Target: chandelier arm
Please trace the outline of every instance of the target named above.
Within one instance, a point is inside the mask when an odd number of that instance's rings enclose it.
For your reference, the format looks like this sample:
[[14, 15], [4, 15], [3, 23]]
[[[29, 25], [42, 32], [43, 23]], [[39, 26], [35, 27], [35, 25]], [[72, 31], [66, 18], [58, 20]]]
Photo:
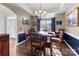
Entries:
[[40, 18], [46, 14], [46, 11], [42, 11], [42, 4], [40, 2], [39, 7], [40, 9], [37, 11], [35, 11], [35, 14], [40, 17]]

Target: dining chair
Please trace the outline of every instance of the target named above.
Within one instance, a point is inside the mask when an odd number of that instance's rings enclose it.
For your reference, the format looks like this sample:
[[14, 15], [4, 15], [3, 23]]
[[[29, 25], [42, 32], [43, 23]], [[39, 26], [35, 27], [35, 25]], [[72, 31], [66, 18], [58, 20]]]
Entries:
[[27, 50], [28, 44], [32, 43], [31, 42], [30, 37], [32, 32], [35, 32], [35, 29], [34, 28], [30, 28], [26, 31], [28, 32], [25, 32], [25, 37], [26, 39], [25, 46]]
[[36, 55], [34, 56], [41, 55], [42, 53], [45, 54], [44, 41], [42, 41], [43, 38], [35, 36], [30, 36], [31, 42], [31, 55]]
[[61, 51], [62, 51], [63, 39], [64, 33], [64, 29], [59, 29], [59, 36], [57, 37], [52, 37], [51, 42], [51, 44], [52, 48], [59, 49]]

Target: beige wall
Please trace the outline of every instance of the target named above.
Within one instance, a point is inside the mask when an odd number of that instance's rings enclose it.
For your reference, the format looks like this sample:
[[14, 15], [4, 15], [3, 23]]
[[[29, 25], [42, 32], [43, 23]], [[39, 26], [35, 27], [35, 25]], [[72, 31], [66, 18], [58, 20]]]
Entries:
[[18, 19], [17, 23], [18, 22], [17, 24], [18, 28], [18, 32], [20, 32], [24, 31], [24, 25], [22, 23], [22, 16], [19, 16], [17, 17]]
[[62, 14], [57, 14], [55, 17], [57, 18], [54, 20], [58, 21], [62, 21], [62, 25], [57, 25], [56, 23], [56, 31], [58, 31], [60, 29], [64, 29], [65, 27], [64, 22], [65, 24], [65, 14], [64, 13]]
[[67, 32], [74, 35], [79, 36], [79, 27], [72, 27], [67, 25], [67, 14], [69, 13], [78, 6], [79, 6], [79, 4], [78, 4], [74, 6], [68, 10], [65, 16], [66, 21], [65, 25], [66, 31]]
[[[35, 28], [35, 30], [37, 30], [37, 18], [35, 16], [25, 15], [27, 16], [22, 16], [18, 15], [17, 17], [18, 21], [17, 20], [18, 24], [17, 22], [18, 29], [17, 27], [18, 31], [18, 32], [22, 32], [26, 31], [30, 28]], [[29, 25], [24, 25], [22, 22], [22, 18], [28, 18], [29, 22]], [[36, 25], [32, 25], [35, 23]]]
[[[30, 15], [26, 16], [18, 16], [20, 15], [17, 16], [18, 22], [17, 20], [18, 24], [17, 22], [18, 29], [17, 27], [18, 31], [18, 32], [22, 32], [27, 31], [30, 27]], [[29, 25], [24, 25], [22, 22], [22, 18], [28, 18], [29, 22]]]
[[[65, 28], [65, 24], [64, 26], [65, 22], [65, 14], [64, 13], [62, 14], [56, 14], [56, 21], [61, 20], [62, 21], [62, 25], [56, 25], [56, 31], [58, 31], [60, 29]], [[33, 16], [31, 16], [31, 23], [30, 27], [35, 28], [37, 30], [37, 17]], [[36, 23], [35, 27], [33, 24], [33, 23]]]
[[31, 26], [33, 29], [34, 27], [37, 32], [37, 17], [35, 16], [31, 16]]

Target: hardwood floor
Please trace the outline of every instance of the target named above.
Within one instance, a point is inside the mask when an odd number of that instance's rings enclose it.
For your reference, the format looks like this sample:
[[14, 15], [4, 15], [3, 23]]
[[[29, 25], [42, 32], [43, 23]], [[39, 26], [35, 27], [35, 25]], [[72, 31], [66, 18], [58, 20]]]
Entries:
[[[31, 56], [31, 50], [30, 43], [31, 42], [27, 41], [19, 45], [16, 45], [16, 41], [13, 39], [11, 39], [10, 42], [10, 56]], [[75, 56], [75, 55], [69, 47], [63, 42], [63, 46], [62, 53], [60, 50], [56, 49], [53, 49], [52, 47], [53, 52], [51, 53], [55, 56]], [[48, 56], [50, 56], [50, 49], [48, 48], [45, 49], [46, 51], [45, 55]], [[39, 56], [40, 56], [39, 52], [41, 51], [38, 52], [34, 55]], [[54, 47], [56, 45], [57, 48], [57, 43], [53, 43]], [[43, 56], [43, 54], [40, 55]], [[27, 43], [27, 44], [26, 45], [26, 43]]]
[[16, 39], [12, 38], [10, 38], [10, 43], [9, 41], [10, 45], [10, 56], [16, 56]]

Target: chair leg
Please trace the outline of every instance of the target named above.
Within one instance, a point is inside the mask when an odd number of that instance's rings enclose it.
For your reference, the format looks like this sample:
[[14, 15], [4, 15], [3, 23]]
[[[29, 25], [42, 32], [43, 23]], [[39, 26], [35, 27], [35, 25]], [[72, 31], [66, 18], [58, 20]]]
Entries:
[[52, 52], [52, 41], [50, 44], [50, 51], [51, 57], [53, 55]]
[[60, 50], [62, 53], [62, 48], [63, 42], [61, 42], [60, 45]]
[[44, 57], [45, 55], [45, 51], [46, 53], [45, 48], [44, 46], [43, 51]]

